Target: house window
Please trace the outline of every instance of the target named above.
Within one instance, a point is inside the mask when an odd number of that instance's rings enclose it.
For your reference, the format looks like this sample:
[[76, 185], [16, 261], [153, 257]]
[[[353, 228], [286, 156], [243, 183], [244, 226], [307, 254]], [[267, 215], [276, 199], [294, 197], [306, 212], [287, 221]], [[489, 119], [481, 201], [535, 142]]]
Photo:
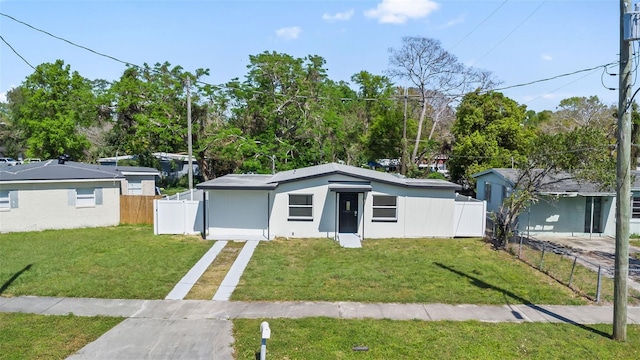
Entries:
[[9, 191], [4, 190], [0, 190], [0, 210], [6, 210], [10, 209], [10, 198]]
[[391, 196], [373, 195], [373, 212], [372, 221], [397, 221], [397, 196]]
[[131, 195], [142, 195], [142, 183], [139, 179], [138, 181], [128, 181], [128, 186], [127, 184], [128, 190], [128, 194]]
[[313, 220], [313, 195], [299, 194], [289, 194], [289, 220]]
[[491, 190], [492, 186], [490, 182], [489, 184], [488, 182], [484, 184], [484, 198], [489, 204], [491, 201]]
[[632, 218], [635, 219], [640, 219], [640, 196], [634, 196], [632, 199]]
[[76, 190], [76, 207], [91, 207], [96, 205], [95, 196], [95, 192], [93, 188], [81, 188]]

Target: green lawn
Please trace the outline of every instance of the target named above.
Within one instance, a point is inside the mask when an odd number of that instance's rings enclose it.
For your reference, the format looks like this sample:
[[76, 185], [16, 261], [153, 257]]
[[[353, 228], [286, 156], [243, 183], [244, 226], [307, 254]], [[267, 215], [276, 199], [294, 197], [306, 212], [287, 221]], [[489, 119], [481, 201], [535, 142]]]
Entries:
[[50, 316], [15, 313], [0, 313], [0, 359], [63, 359], [79, 350], [85, 345], [94, 340], [123, 320], [122, 318], [106, 317]]
[[280, 240], [260, 243], [231, 300], [266, 301], [284, 300], [385, 302], [402, 303], [494, 304], [515, 303], [558, 304], [586, 304], [586, 300], [559, 283], [502, 251], [493, 251], [489, 245], [477, 239], [366, 240], [362, 249], [344, 249], [330, 239], [304, 239], [300, 240]]
[[[539, 359], [640, 359], [640, 326], [629, 326], [627, 342], [621, 343], [610, 339], [611, 325], [578, 326], [567, 324], [537, 323], [506, 323], [405, 321], [379, 320], [352, 320], [321, 318], [299, 319], [268, 319], [271, 330], [271, 339], [267, 341], [267, 359], [304, 359], [308, 360], [343, 359]], [[236, 355], [238, 359], [255, 359], [255, 352], [260, 349], [259, 327], [262, 320], [258, 319], [233, 319]], [[353, 346], [365, 346], [370, 349], [366, 352], [353, 352]]]
[[188, 270], [196, 263], [213, 243], [196, 237], [160, 235], [154, 236], [152, 226], [119, 226], [100, 228], [0, 234], [0, 252], [2, 259], [0, 270], [0, 296], [36, 295], [47, 296], [144, 299], [160, 299], [165, 297]]

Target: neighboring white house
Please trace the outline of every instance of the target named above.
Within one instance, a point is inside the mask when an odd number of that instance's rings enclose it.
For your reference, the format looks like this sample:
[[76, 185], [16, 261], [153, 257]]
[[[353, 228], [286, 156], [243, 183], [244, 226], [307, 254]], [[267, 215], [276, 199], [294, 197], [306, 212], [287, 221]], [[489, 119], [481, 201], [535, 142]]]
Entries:
[[33, 231], [37, 230], [108, 226], [120, 224], [120, 191], [124, 176], [113, 168], [67, 161], [49, 160], [0, 169], [0, 232]]
[[61, 160], [47, 160], [0, 169], [0, 232], [11, 232], [69, 228], [96, 227], [118, 225], [120, 221], [120, 195], [155, 195], [155, 178], [160, 173], [153, 168], [120, 166], [121, 167], [95, 165]]
[[156, 169], [147, 167], [123, 166], [117, 166], [115, 169], [122, 174], [125, 178], [122, 184], [122, 194], [129, 195], [156, 195], [156, 178], [160, 176], [160, 172]]
[[[409, 179], [386, 173], [334, 163], [331, 163], [277, 173], [273, 175], [239, 174], [228, 175], [196, 185], [198, 189], [205, 190], [204, 227], [208, 239], [272, 239], [276, 237], [319, 237], [338, 238], [340, 234], [356, 234], [360, 239], [373, 238], [454, 237], [461, 223], [455, 220], [456, 208], [456, 190], [460, 189], [459, 185], [442, 180]], [[484, 209], [475, 220], [484, 225]], [[468, 236], [482, 236], [484, 227], [477, 234]], [[470, 214], [467, 210], [456, 212]], [[472, 207], [472, 203], [467, 201], [467, 206]], [[483, 210], [485, 203], [479, 202]]]
[[[518, 218], [518, 231], [534, 235], [582, 236], [598, 234], [611, 236], [615, 236], [615, 218], [616, 196], [614, 192], [600, 190], [596, 184], [574, 179], [569, 173], [559, 172], [548, 176], [542, 181], [542, 185], [536, 191], [540, 200], [522, 213]], [[505, 198], [510, 195], [519, 174], [517, 169], [497, 169], [493, 168], [473, 175], [477, 181], [476, 194], [478, 199], [486, 200], [488, 213], [497, 211]], [[632, 186], [632, 214], [630, 222], [630, 233], [640, 233], [640, 173], [635, 172], [636, 181]]]
[[[152, 155], [159, 160], [161, 169], [160, 177], [179, 178], [188, 175], [188, 168], [189, 156], [186, 154], [177, 154], [162, 152], [157, 152]], [[138, 159], [138, 155], [119, 155], [121, 156], [98, 158], [97, 162], [102, 165], [109, 166], [116, 166], [120, 167], [118, 163], [125, 160], [134, 160]], [[200, 174], [198, 165], [196, 159], [192, 155], [192, 167], [194, 176]]]

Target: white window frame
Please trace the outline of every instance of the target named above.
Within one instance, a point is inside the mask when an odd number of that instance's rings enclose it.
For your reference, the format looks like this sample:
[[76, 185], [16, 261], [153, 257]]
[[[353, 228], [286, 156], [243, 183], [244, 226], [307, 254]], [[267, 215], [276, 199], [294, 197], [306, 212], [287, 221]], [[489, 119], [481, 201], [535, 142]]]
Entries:
[[[372, 221], [377, 222], [393, 222], [397, 221], [398, 215], [397, 217], [398, 211], [398, 197], [394, 195], [372, 195]], [[376, 216], [376, 210], [388, 210], [393, 208], [394, 212], [394, 216]], [[392, 205], [384, 204], [386, 205], [376, 204], [376, 199], [384, 199], [394, 198], [394, 204]]]
[[10, 196], [10, 191], [6, 190], [0, 190], [0, 211], [9, 211], [11, 207]]
[[491, 203], [492, 189], [492, 184], [489, 182], [485, 182], [484, 187], [484, 199], [488, 202], [486, 203]]
[[128, 181], [127, 184], [127, 191], [128, 195], [142, 195], [143, 191], [142, 180], [139, 180], [135, 181]]
[[83, 207], [96, 207], [96, 197], [94, 188], [77, 188], [76, 191], [76, 207], [80, 208]]
[[[313, 194], [288, 194], [288, 220], [293, 221], [313, 221]], [[300, 209], [309, 209], [310, 213], [310, 216], [305, 215], [299, 216], [301, 215], [291, 215], [292, 210], [298, 210]], [[309, 200], [307, 204], [298, 204], [298, 200], [296, 203], [292, 204], [292, 197], [304, 197]]]

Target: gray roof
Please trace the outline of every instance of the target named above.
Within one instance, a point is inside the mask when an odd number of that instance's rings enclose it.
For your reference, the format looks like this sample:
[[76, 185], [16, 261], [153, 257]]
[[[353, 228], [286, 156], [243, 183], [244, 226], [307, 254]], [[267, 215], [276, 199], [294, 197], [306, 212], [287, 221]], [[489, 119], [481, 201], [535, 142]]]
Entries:
[[[574, 178], [569, 172], [563, 171], [558, 171], [546, 175], [540, 187], [536, 189], [538, 193], [577, 193], [586, 195], [593, 194], [614, 194], [614, 192], [601, 189], [600, 184]], [[505, 179], [513, 186], [516, 182], [521, 170], [506, 168], [492, 168], [479, 173], [474, 174], [473, 177], [476, 178], [489, 173], [495, 173]], [[632, 186], [633, 189], [640, 189], [640, 172], [636, 171], [632, 171], [632, 175], [635, 176]]]
[[104, 166], [67, 161], [63, 164], [58, 164], [58, 160], [47, 160], [45, 161], [32, 163], [0, 168], [0, 183], [7, 181], [16, 182], [54, 180], [85, 180], [112, 179], [117, 180], [125, 178], [114, 166]]
[[123, 166], [120, 165], [116, 166], [110, 166], [116, 168], [116, 170], [123, 174], [127, 175], [131, 174], [133, 175], [138, 174], [153, 175], [160, 176], [160, 174], [159, 170], [150, 167], [130, 166]]
[[422, 188], [445, 188], [457, 190], [462, 186], [444, 180], [430, 179], [410, 179], [392, 174], [346, 165], [335, 163], [329, 163], [308, 167], [280, 172], [274, 175], [238, 174], [227, 175], [197, 185], [197, 188], [206, 189], [274, 189], [280, 184], [334, 174], [344, 175], [367, 181], [374, 181], [398, 186]]

